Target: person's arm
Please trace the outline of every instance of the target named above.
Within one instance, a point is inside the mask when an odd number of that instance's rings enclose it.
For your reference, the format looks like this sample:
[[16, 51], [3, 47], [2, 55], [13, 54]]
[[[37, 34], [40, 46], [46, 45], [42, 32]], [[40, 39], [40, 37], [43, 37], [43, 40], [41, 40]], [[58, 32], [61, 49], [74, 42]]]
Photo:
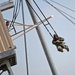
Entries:
[[53, 39], [52, 44], [56, 44], [56, 40], [55, 42]]
[[60, 41], [64, 41], [64, 38], [60, 37], [59, 38]]

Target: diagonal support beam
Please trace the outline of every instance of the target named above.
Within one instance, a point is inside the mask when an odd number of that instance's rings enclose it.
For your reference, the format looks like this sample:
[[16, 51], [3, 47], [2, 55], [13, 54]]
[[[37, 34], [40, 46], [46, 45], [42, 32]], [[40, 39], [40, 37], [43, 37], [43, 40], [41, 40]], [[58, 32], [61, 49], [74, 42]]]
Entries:
[[[45, 22], [46, 22], [45, 18], [44, 21], [43, 19], [42, 22], [40, 20], [40, 22], [35, 23], [37, 24], [31, 25], [26, 25], [24, 26], [29, 26], [29, 27], [25, 29], [25, 30], [25, 34], [26, 33], [37, 27], [42, 24], [43, 21], [44, 23]], [[11, 37], [16, 35], [22, 32], [23, 32], [22, 34], [21, 34], [15, 38], [14, 37], [13, 41], [23, 35], [24, 35], [24, 33], [23, 31], [24, 31], [24, 30], [20, 30], [22, 31], [20, 31], [15, 34], [11, 35]], [[23, 26], [23, 24], [18, 23], [14, 23], [14, 25]], [[47, 20], [53, 17], [53, 15], [51, 15], [51, 16], [47, 18]]]

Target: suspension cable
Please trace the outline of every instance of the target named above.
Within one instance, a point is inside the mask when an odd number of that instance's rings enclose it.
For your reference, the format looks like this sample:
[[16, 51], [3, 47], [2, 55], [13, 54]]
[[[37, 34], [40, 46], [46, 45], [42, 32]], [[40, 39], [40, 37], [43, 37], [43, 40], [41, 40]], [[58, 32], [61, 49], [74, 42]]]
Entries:
[[[72, 11], [75, 12], [75, 10], [73, 10], [52, 0], [49, 0], [67, 9], [71, 10]], [[75, 20], [75, 17], [74, 17], [65, 12], [64, 11], [60, 10], [62, 12], [70, 17]], [[45, 0], [44, 0], [45, 1]], [[46, 1], [47, 1], [47, 0]]]
[[60, 11], [70, 17], [75, 20], [75, 17], [74, 17], [63, 11], [59, 9]]
[[26, 0], [29, 5], [32, 9], [36, 15], [42, 23], [48, 32], [53, 39], [53, 36], [48, 29], [45, 24], [44, 24], [39, 16], [31, 5], [27, 0]]
[[51, 27], [55, 34], [58, 34], [56, 32], [52, 26], [47, 19], [44, 14], [35, 1], [36, 0], [33, 0], [33, 1], [41, 13], [45, 19], [48, 23], [50, 27]]
[[10, 28], [13, 24], [16, 17], [16, 14], [18, 6], [18, 0], [16, 0], [15, 3], [15, 5], [13, 11], [13, 17], [11, 23], [9, 27], [10, 30], [8, 31], [12, 30]]
[[51, 1], [67, 9], [73, 12], [75, 12], [75, 10], [72, 9], [61, 4], [53, 0], [49, 0]]
[[52, 6], [54, 8], [60, 13], [67, 19], [73, 24], [75, 25], [75, 23], [69, 18], [65, 15], [63, 14], [61, 10], [57, 8], [49, 2], [46, 0], [45, 1], [45, 2]]
[[28, 65], [28, 61], [27, 48], [26, 39], [25, 26], [24, 27], [25, 23], [24, 12], [23, 1], [24, 0], [21, 1], [22, 7], [22, 11], [23, 23], [23, 27], [24, 33], [24, 37], [25, 49], [26, 59], [26, 63], [27, 75], [29, 75], [29, 70]]

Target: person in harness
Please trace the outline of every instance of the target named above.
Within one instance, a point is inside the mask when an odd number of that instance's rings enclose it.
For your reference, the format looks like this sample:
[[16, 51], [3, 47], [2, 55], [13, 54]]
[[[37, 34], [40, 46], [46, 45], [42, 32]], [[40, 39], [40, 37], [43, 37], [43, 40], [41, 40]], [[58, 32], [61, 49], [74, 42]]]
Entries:
[[65, 50], [69, 51], [69, 49], [67, 45], [65, 45], [64, 41], [63, 43], [64, 39], [65, 38], [59, 37], [56, 33], [55, 35], [54, 33], [52, 42], [55, 46], [56, 44], [56, 46], [58, 50], [58, 51], [63, 52], [63, 49], [67, 49]]

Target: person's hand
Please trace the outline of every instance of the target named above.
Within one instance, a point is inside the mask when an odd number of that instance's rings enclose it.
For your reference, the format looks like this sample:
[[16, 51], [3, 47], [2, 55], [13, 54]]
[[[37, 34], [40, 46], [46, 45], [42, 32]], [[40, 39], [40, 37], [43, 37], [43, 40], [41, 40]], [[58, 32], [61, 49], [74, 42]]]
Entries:
[[59, 43], [60, 41], [59, 40], [55, 41]]

